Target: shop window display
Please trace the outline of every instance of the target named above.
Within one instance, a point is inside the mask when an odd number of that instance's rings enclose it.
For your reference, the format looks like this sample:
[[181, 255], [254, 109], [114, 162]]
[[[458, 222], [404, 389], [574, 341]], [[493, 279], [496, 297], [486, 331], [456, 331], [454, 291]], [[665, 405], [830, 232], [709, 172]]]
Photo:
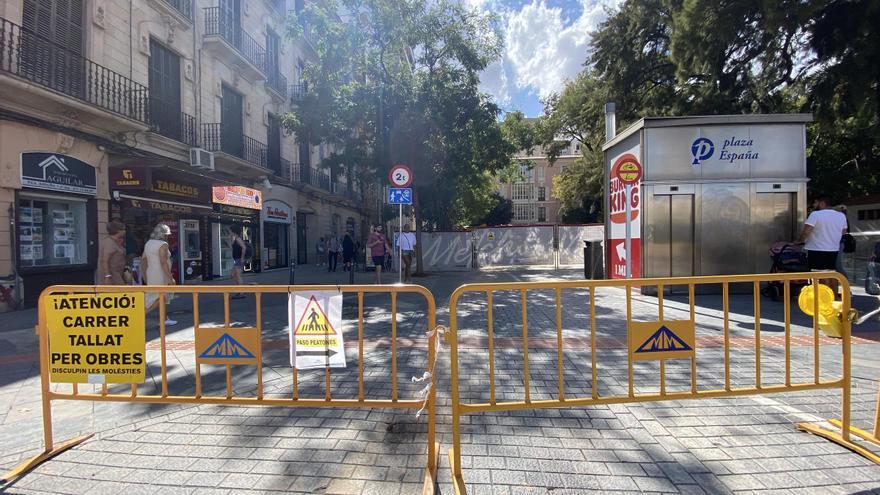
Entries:
[[39, 266], [59, 266], [84, 264], [88, 262], [86, 233], [87, 229], [86, 203], [34, 197], [23, 197], [19, 200], [17, 228], [20, 266], [26, 267]]

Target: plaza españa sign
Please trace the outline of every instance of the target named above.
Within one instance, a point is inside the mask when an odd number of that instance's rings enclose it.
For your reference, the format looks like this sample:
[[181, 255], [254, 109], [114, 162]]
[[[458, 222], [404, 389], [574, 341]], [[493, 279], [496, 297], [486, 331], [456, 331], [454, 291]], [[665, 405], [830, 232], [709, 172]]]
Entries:
[[49, 334], [49, 364], [51, 381], [58, 383], [142, 383], [145, 379], [145, 318], [143, 293], [111, 293], [97, 294], [50, 295], [46, 309]]

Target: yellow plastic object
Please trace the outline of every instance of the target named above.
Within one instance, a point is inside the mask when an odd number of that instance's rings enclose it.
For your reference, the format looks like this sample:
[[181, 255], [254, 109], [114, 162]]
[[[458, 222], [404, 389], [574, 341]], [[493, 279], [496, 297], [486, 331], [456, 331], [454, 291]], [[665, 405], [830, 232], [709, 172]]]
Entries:
[[[834, 293], [831, 288], [823, 284], [819, 284], [818, 289], [819, 294], [818, 309], [819, 315], [818, 319], [819, 326], [827, 336], [838, 338], [842, 338], [842, 302], [833, 300], [835, 299]], [[807, 285], [801, 289], [798, 299], [798, 303], [801, 310], [809, 316], [813, 316], [814, 304], [814, 294], [816, 289], [811, 285]]]
[[[834, 293], [829, 286], [822, 284], [818, 284], [819, 300], [818, 309], [820, 316], [832, 316], [834, 313], [833, 303], [835, 299]], [[801, 290], [798, 299], [798, 303], [801, 310], [809, 316], [813, 316], [814, 304], [814, 295], [815, 289], [813, 285], [806, 285]]]

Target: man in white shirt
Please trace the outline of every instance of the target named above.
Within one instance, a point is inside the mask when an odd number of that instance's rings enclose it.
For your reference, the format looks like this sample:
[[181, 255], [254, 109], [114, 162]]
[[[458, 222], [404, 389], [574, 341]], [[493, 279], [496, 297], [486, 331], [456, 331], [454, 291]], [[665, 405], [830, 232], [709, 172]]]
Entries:
[[[835, 270], [842, 235], [847, 232], [847, 220], [844, 214], [832, 208], [832, 202], [828, 196], [818, 196], [814, 203], [814, 211], [808, 216], [798, 242], [804, 243], [807, 251], [809, 265], [811, 270]], [[832, 279], [830, 283], [832, 290], [837, 294], [837, 281]]]
[[414, 253], [416, 244], [416, 239], [415, 234], [411, 232], [411, 228], [409, 224], [404, 225], [404, 232], [397, 236], [397, 240], [395, 248], [399, 247], [402, 251], [402, 256], [404, 276], [404, 282], [409, 283], [411, 282], [411, 269], [412, 257]]

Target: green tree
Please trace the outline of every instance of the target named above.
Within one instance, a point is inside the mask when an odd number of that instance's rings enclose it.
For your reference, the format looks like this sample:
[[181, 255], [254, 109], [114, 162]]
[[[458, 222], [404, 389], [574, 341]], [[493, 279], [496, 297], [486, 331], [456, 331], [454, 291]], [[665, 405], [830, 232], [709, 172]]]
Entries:
[[340, 150], [321, 165], [346, 171], [348, 176], [372, 177], [382, 183], [393, 163], [407, 163], [414, 171], [416, 233], [419, 237], [422, 227], [446, 228], [478, 221], [492, 208], [493, 173], [508, 165], [514, 150], [501, 131], [498, 119], [500, 109], [478, 89], [480, 72], [500, 55], [501, 44], [494, 17], [468, 8], [453, 0], [331, 0], [310, 3], [298, 18], [291, 18], [288, 24], [293, 35], [300, 34], [304, 22], [314, 27], [319, 61], [306, 67], [305, 76], [309, 82], [307, 96], [285, 121], [288, 128], [313, 142], [333, 142]]

